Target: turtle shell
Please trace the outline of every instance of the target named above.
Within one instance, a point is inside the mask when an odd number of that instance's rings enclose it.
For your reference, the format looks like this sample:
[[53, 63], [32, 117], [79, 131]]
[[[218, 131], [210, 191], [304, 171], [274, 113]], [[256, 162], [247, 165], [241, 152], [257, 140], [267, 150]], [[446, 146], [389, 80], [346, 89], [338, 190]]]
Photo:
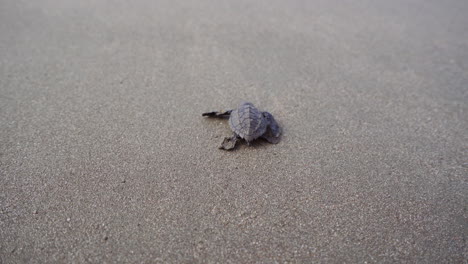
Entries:
[[229, 124], [233, 132], [235, 133], [240, 137], [244, 139], [248, 142], [252, 141], [257, 138], [261, 136], [265, 133], [267, 126], [267, 122], [262, 113], [251, 103], [245, 102], [240, 104], [238, 108], [232, 111], [229, 120]]

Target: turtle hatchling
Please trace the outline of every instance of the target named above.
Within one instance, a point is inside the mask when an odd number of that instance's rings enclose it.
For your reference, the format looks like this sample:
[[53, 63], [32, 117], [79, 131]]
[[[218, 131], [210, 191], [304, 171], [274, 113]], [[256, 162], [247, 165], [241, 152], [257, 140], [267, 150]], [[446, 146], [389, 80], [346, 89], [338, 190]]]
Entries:
[[229, 123], [230, 127], [233, 132], [233, 137], [226, 137], [219, 148], [226, 150], [231, 150], [235, 148], [236, 144], [239, 139], [244, 139], [248, 145], [254, 140], [258, 138], [262, 138], [273, 144], [279, 143], [281, 130], [274, 118], [269, 112], [260, 112], [251, 102], [242, 102], [236, 109], [217, 112], [218, 111], [203, 113], [202, 116], [221, 118], [229, 118]]

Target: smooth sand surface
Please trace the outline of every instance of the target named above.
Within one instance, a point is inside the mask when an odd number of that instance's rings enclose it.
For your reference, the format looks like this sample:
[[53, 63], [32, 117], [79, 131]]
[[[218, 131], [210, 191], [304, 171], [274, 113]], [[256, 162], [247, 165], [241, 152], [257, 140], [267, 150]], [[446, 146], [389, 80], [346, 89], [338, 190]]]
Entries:
[[[0, 263], [272, 263], [276, 262], [371, 263], [461, 263], [467, 261], [468, 147], [468, 1], [327, 1], [217, 1], [144, 1], [0, 0]], [[216, 149], [230, 131], [226, 121], [201, 118], [201, 112], [232, 108], [242, 100], [249, 100], [261, 109], [270, 111], [284, 128], [283, 140], [275, 146], [261, 141], [250, 147], [242, 145], [233, 153]]]

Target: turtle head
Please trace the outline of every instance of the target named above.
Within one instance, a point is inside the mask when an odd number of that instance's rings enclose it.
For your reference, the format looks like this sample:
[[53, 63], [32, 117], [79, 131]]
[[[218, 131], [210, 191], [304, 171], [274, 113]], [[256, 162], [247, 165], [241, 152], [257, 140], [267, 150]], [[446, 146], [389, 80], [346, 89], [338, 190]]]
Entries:
[[262, 112], [262, 114], [264, 118], [267, 123], [267, 125], [270, 129], [273, 134], [274, 137], [279, 137], [281, 133], [281, 130], [278, 124], [272, 115], [268, 112]]

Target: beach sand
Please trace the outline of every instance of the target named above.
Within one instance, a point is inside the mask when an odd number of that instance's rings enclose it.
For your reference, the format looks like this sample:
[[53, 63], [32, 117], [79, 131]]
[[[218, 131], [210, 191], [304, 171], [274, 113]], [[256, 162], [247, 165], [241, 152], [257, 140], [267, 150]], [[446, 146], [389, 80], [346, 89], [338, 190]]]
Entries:
[[[0, 5], [0, 263], [308, 263], [379, 263], [388, 262], [461, 263], [468, 258], [467, 242], [468, 98], [468, 5], [466, 1], [214, 1], [73, 1], [51, 0], [29, 1], [3, 0]], [[232, 134], [226, 121], [203, 118], [201, 112], [233, 108], [244, 99], [272, 113], [283, 128], [283, 139], [276, 146], [260, 140], [250, 147], [242, 144], [232, 153], [217, 149], [224, 137]]]

